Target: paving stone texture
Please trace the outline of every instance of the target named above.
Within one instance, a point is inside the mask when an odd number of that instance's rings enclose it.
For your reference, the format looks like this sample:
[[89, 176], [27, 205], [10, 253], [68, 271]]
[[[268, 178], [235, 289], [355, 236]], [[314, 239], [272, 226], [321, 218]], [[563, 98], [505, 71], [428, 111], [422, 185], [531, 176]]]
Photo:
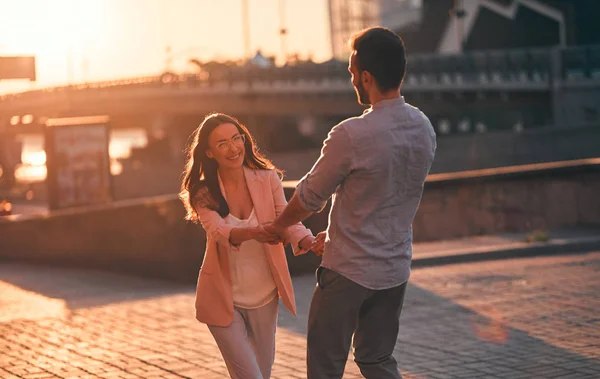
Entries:
[[[413, 270], [402, 316], [400, 333], [394, 354], [405, 378], [600, 378], [600, 252], [586, 254], [492, 261], [423, 268]], [[46, 267], [3, 262], [0, 266], [0, 379], [97, 378], [228, 378], [227, 371], [208, 329], [193, 318], [194, 286], [137, 278], [87, 270]], [[299, 313], [295, 318], [281, 307], [277, 335], [277, 351], [272, 378], [305, 378], [305, 343], [306, 323], [310, 301], [315, 282], [312, 275], [294, 277]], [[362, 378], [350, 356], [344, 378]]]

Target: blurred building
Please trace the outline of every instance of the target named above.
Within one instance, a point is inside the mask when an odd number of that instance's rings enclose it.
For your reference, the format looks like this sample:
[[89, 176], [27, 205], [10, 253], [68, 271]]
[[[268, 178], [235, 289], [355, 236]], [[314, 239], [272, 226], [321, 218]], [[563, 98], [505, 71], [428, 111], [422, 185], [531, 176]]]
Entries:
[[597, 31], [595, 18], [600, 12], [600, 0], [578, 0], [574, 1], [554, 0], [423, 0], [420, 25], [416, 27], [402, 27], [393, 29], [403, 37], [409, 51], [415, 53], [459, 53], [465, 51], [496, 49], [503, 49], [596, 44], [600, 44], [600, 35]]
[[378, 24], [394, 30], [404, 29], [408, 30], [416, 28], [420, 25], [422, 16], [422, 0], [377, 0], [379, 17]]
[[449, 54], [475, 50], [544, 47], [559, 45], [577, 45], [600, 44], [600, 34], [597, 30], [595, 17], [600, 13], [600, 0], [578, 0], [574, 1], [558, 0], [329, 0], [329, 10], [332, 50], [334, 58], [346, 60], [348, 55], [347, 42], [348, 38], [358, 31], [369, 26], [380, 25], [390, 28], [400, 34], [404, 40], [409, 53], [445, 53]]
[[347, 60], [348, 54], [347, 42], [348, 38], [361, 29], [377, 24], [378, 20], [378, 7], [376, 1], [368, 0], [328, 0], [329, 7], [330, 29], [332, 52], [334, 58], [341, 60]]
[[422, 7], [422, 0], [329, 0], [329, 9], [331, 40], [333, 57], [340, 60], [346, 60], [349, 52], [347, 44], [348, 39], [355, 33], [365, 28], [377, 25], [381, 25], [391, 29], [396, 30], [413, 26], [416, 27], [420, 24]]

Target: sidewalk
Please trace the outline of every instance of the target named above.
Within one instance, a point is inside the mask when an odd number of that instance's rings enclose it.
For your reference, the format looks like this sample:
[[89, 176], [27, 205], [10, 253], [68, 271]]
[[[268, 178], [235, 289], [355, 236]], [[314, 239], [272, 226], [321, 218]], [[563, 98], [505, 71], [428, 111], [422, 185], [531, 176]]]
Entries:
[[413, 267], [420, 267], [499, 259], [519, 258], [560, 254], [572, 254], [583, 253], [595, 250], [600, 250], [600, 227], [574, 227], [550, 231], [543, 234], [549, 238], [545, 241], [537, 241], [528, 242], [527, 239], [534, 237], [532, 233], [516, 233], [470, 237], [452, 240], [429, 242], [418, 242], [413, 245]]
[[[412, 273], [400, 322], [400, 330], [394, 355], [406, 379], [493, 378], [600, 378], [600, 339], [598, 313], [600, 306], [600, 252], [588, 254], [467, 263], [416, 269]], [[219, 352], [206, 326], [199, 323], [193, 318], [194, 286], [87, 270], [55, 268], [0, 262], [0, 379], [133, 378], [142, 379], [191, 378], [197, 379], [228, 378], [227, 373]], [[315, 285], [314, 274], [293, 277], [299, 316], [293, 316], [280, 306], [277, 334], [277, 350], [272, 379], [305, 379], [306, 325], [311, 297]], [[344, 378], [362, 378], [350, 355]]]

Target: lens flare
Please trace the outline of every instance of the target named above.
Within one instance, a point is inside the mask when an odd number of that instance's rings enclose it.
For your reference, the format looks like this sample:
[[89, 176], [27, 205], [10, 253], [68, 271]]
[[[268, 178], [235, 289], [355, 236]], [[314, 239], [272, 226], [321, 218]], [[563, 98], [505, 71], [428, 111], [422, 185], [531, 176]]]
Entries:
[[488, 308], [479, 311], [482, 313], [474, 315], [472, 321], [472, 325], [475, 335], [482, 340], [499, 344], [503, 344], [506, 343], [509, 337], [509, 333], [500, 313], [493, 308]]

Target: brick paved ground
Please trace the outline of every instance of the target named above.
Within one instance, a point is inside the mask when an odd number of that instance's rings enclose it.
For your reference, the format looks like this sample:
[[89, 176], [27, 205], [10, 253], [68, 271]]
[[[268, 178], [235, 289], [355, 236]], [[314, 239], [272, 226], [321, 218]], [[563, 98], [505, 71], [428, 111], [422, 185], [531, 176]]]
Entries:
[[[600, 252], [583, 255], [485, 262], [419, 269], [414, 271], [408, 291], [395, 355], [406, 378], [600, 378]], [[2, 263], [0, 267], [0, 378], [227, 378], [224, 365], [207, 329], [193, 320], [193, 289], [189, 286], [88, 271], [48, 268]], [[300, 315], [295, 319], [283, 310], [280, 314], [276, 363], [273, 378], [304, 378], [305, 325], [314, 279], [311, 275], [294, 278]], [[354, 363], [349, 359], [345, 378], [361, 378]]]

